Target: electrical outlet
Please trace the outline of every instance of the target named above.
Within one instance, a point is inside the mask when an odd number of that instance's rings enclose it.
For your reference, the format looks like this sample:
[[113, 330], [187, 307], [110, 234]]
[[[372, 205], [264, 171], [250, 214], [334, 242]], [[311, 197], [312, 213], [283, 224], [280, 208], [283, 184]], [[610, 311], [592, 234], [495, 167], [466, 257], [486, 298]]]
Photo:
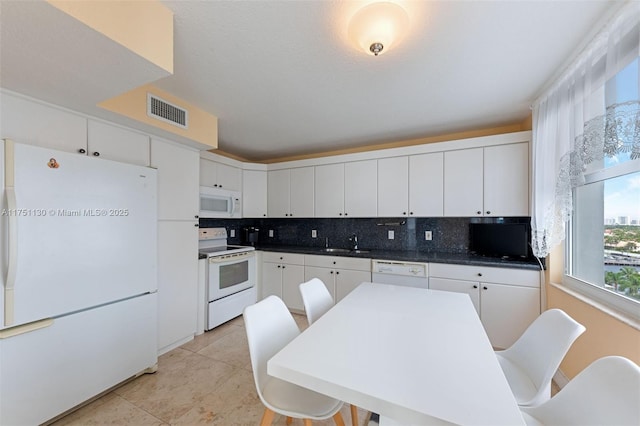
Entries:
[[274, 237], [274, 232], [273, 230], [269, 230], [268, 234], [270, 238], [271, 237]]
[[317, 230], [312, 230], [311, 233], [312, 238], [317, 238]]
[[231, 238], [235, 237], [235, 229], [231, 229], [230, 232], [230, 236]]
[[430, 241], [432, 240], [432, 231], [425, 231], [425, 240]]
[[393, 240], [394, 238], [394, 230], [388, 230], [388, 239]]

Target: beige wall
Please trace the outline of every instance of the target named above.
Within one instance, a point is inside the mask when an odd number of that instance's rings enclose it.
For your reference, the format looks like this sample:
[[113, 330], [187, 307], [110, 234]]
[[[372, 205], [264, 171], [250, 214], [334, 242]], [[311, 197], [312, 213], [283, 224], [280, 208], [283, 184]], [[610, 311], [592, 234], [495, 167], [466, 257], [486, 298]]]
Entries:
[[[586, 331], [578, 338], [569, 351], [559, 368], [569, 380], [574, 377], [592, 362], [604, 356], [617, 355], [626, 357], [640, 365], [640, 330], [631, 326], [598, 308], [584, 301], [578, 296], [552, 285], [547, 284], [547, 302], [548, 308], [559, 308], [586, 327]], [[552, 282], [560, 282], [563, 274], [563, 250], [561, 246], [551, 254], [548, 259], [547, 283]]]

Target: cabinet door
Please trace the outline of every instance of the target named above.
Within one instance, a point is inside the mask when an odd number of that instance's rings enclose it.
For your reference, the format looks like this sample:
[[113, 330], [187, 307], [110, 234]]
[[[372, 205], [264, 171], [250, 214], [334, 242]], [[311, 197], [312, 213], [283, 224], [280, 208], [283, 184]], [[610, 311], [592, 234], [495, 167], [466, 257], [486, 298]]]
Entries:
[[91, 156], [95, 156], [121, 162], [146, 166], [150, 166], [150, 141], [147, 135], [93, 120], [88, 120], [88, 145], [87, 154]]
[[304, 306], [299, 288], [299, 285], [304, 282], [304, 266], [298, 265], [282, 264], [282, 298], [286, 306], [290, 309], [296, 310], [301, 312], [304, 311]]
[[479, 315], [480, 313], [480, 302], [479, 283], [470, 281], [447, 279], [445, 278], [429, 277], [429, 289], [462, 293], [465, 293], [469, 295], [474, 306]]
[[290, 172], [289, 168], [284, 170], [267, 171], [268, 190], [267, 211], [269, 217], [288, 217], [290, 212]]
[[377, 160], [364, 160], [366, 161], [349, 162], [344, 165], [344, 174], [345, 178], [344, 182], [345, 190], [344, 210], [345, 216], [354, 217], [377, 217]]
[[217, 187], [217, 171], [218, 163], [206, 159], [200, 158], [200, 163], [199, 172], [200, 180], [200, 186]]
[[332, 297], [334, 301], [336, 300], [335, 279], [335, 269], [309, 266], [305, 266], [305, 281], [308, 281], [314, 278], [318, 278], [324, 283]]
[[465, 217], [481, 216], [483, 212], [483, 148], [476, 148], [463, 150], [444, 152], [444, 216]]
[[71, 152], [86, 151], [87, 147], [87, 119], [81, 116], [36, 102], [2, 92], [0, 96], [0, 137], [12, 139], [19, 142]]
[[230, 190], [237, 191], [241, 191], [241, 169], [221, 163], [217, 163], [217, 183], [219, 187]]
[[267, 171], [247, 170], [243, 170], [242, 184], [243, 184], [242, 196], [243, 200], [243, 217], [250, 218], [259, 218], [267, 216]]
[[335, 285], [336, 303], [343, 299], [348, 294], [362, 283], [365, 282], [371, 282], [371, 272], [348, 270], [337, 270], [336, 272]]
[[428, 154], [414, 155], [409, 157], [409, 214], [422, 217], [441, 217], [444, 213], [444, 157], [443, 153], [432, 153]]
[[314, 217], [314, 167], [305, 167], [290, 169], [290, 216], [304, 218], [310, 218]]
[[198, 245], [198, 229], [194, 227], [192, 222], [180, 221], [159, 221], [158, 226], [158, 349], [162, 350], [195, 335], [198, 303], [205, 303], [205, 300], [198, 300], [198, 261], [197, 257]]
[[514, 144], [489, 147], [484, 149], [484, 216], [529, 216], [529, 150], [528, 143]]
[[262, 266], [262, 286], [261, 293], [263, 298], [274, 295], [282, 299], [282, 265], [277, 263], [272, 263], [264, 262]]
[[198, 171], [199, 161], [199, 153], [154, 138], [151, 142], [151, 164], [158, 169], [158, 220], [185, 220], [196, 221], [199, 213], [199, 175]]
[[480, 317], [493, 347], [503, 349], [511, 346], [540, 313], [540, 288], [525, 287], [497, 284], [481, 283]]
[[315, 167], [315, 217], [342, 217], [344, 213], [344, 163], [325, 165]]
[[388, 158], [378, 160], [378, 196], [377, 215], [380, 217], [398, 217], [408, 215], [409, 191], [409, 161], [407, 156]]

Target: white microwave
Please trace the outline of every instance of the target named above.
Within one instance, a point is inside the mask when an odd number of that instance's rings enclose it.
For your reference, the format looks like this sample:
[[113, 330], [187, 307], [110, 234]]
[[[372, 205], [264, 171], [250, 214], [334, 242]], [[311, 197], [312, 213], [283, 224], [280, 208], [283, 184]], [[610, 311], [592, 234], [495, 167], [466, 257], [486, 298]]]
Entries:
[[240, 192], [217, 188], [200, 186], [200, 218], [240, 218], [242, 210], [241, 207], [241, 194]]

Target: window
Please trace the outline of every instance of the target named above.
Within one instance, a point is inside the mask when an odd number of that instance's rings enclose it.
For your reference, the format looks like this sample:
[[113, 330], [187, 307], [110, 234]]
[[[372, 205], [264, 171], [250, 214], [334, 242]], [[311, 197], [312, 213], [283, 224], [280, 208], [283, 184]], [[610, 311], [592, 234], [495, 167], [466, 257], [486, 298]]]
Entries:
[[[565, 266], [566, 270], [565, 283], [576, 290], [588, 293], [601, 301], [636, 317], [640, 317], [640, 154], [637, 150], [640, 143], [638, 109], [639, 59], [636, 58], [606, 83], [604, 96], [608, 105], [615, 105], [614, 117], [608, 116], [607, 121], [633, 126], [633, 131], [617, 130], [615, 138], [605, 139], [604, 157], [587, 164], [584, 175], [585, 184], [573, 188], [573, 205], [567, 237]], [[616, 120], [617, 114], [627, 115], [627, 120]], [[606, 143], [615, 141], [612, 148], [607, 149]], [[634, 118], [628, 119], [630, 112]], [[611, 112], [608, 107], [607, 114]]]

